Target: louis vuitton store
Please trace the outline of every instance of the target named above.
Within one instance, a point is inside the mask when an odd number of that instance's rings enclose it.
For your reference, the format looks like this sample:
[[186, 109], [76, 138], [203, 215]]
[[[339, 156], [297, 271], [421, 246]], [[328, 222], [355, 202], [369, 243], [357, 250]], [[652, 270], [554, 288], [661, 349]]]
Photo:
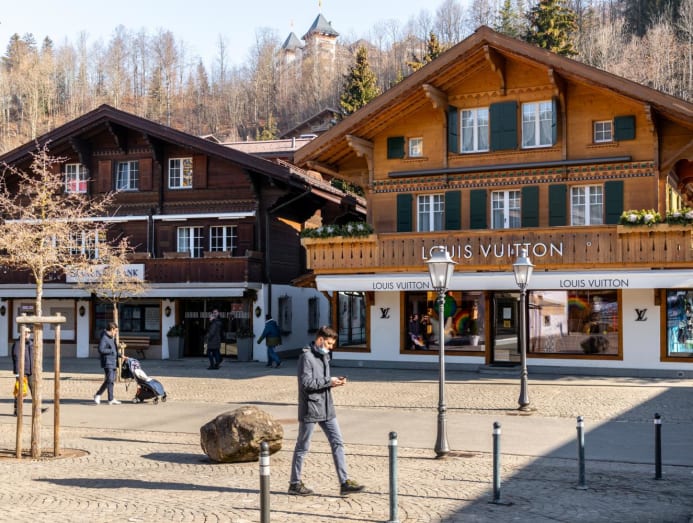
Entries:
[[[530, 367], [562, 367], [580, 372], [600, 374], [635, 373], [678, 377], [693, 376], [693, 272], [684, 270], [592, 271], [575, 272], [543, 271], [537, 267], [527, 289], [528, 355]], [[316, 285], [319, 290], [337, 295], [361, 296], [368, 305], [369, 338], [360, 350], [343, 350], [339, 358], [367, 362], [436, 362], [439, 345], [439, 321], [436, 297], [427, 272], [409, 274], [397, 273], [334, 275], [316, 275]], [[519, 292], [512, 272], [466, 272], [462, 269], [454, 272], [444, 304], [444, 331], [446, 354], [449, 364], [473, 368], [483, 365], [516, 365], [520, 359], [519, 330]], [[393, 343], [394, 333], [398, 333], [398, 343]]]

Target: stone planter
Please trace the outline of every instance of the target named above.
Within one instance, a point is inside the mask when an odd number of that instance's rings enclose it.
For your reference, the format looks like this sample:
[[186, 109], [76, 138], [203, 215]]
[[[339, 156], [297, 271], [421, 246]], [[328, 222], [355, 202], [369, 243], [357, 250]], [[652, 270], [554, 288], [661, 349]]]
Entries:
[[167, 339], [168, 340], [169, 356], [170, 359], [179, 359], [183, 358], [184, 354], [184, 338], [177, 336], [168, 336]]
[[237, 338], [237, 360], [245, 362], [252, 361], [253, 357], [253, 347], [254, 339], [251, 337], [246, 337], [242, 338]]

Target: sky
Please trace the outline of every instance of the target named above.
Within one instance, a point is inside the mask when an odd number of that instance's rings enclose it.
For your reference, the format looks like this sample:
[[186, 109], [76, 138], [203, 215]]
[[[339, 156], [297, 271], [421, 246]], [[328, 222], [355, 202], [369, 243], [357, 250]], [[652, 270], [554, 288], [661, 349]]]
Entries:
[[[282, 43], [292, 31], [301, 39], [321, 11], [336, 31], [350, 40], [366, 36], [380, 22], [395, 19], [402, 26], [425, 10], [433, 17], [443, 0], [398, 0], [394, 3], [386, 0], [133, 0], [118, 0], [114, 2], [100, 2], [93, 0], [32, 0], [27, 4], [12, 3], [14, 7], [0, 11], [0, 55], [4, 53], [11, 36], [16, 33], [21, 36], [31, 32], [38, 45], [48, 35], [57, 47], [66, 41], [76, 46], [80, 33], [86, 33], [88, 47], [100, 39], [105, 43], [109, 41], [116, 27], [120, 25], [133, 32], [143, 30], [152, 37], [161, 29], [170, 30], [177, 40], [185, 42], [189, 55], [201, 57], [208, 66], [214, 62], [218, 52], [220, 35], [225, 39], [230, 61], [236, 65], [245, 62], [255, 42], [255, 37], [259, 29], [268, 28], [276, 31]], [[459, 0], [461, 5], [466, 6], [469, 0]]]

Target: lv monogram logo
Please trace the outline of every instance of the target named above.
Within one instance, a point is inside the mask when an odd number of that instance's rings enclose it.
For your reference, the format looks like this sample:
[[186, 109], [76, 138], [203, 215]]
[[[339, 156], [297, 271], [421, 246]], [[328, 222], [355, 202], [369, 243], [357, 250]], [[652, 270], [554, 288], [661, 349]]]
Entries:
[[380, 309], [381, 315], [380, 319], [389, 319], [390, 317], [390, 308], [385, 308], [381, 307]]
[[635, 321], [647, 321], [647, 319], [646, 315], [647, 309], [637, 309], [636, 307], [635, 311], [637, 316]]

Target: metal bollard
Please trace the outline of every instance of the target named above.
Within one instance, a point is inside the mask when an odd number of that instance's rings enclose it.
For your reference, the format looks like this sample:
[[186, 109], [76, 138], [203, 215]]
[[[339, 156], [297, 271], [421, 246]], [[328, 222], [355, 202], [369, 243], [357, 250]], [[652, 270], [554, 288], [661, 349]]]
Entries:
[[270, 459], [269, 446], [267, 442], [264, 440], [261, 444], [260, 461], [260, 493], [261, 523], [270, 523]]
[[655, 479], [657, 480], [662, 479], [662, 460], [661, 437], [661, 416], [656, 412], [654, 416], [655, 436]]
[[585, 490], [587, 489], [585, 481], [585, 449], [584, 426], [584, 421], [582, 416], [577, 416], [577, 430], [578, 452], [579, 474], [579, 479], [577, 489]]
[[390, 473], [389, 477], [390, 497], [390, 515], [388, 523], [399, 523], [398, 516], [397, 489], [397, 450], [398, 446], [397, 437], [397, 433], [393, 431], [389, 433], [389, 469]]
[[500, 502], [501, 494], [500, 463], [500, 443], [501, 427], [499, 422], [494, 422], [493, 427], [493, 502], [496, 503]]

